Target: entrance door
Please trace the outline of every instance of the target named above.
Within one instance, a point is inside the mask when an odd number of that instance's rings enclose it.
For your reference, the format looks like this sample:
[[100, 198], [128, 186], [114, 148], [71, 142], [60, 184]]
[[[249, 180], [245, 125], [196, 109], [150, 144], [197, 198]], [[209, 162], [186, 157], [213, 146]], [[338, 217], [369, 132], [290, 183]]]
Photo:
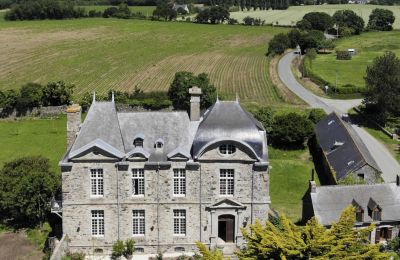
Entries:
[[222, 215], [218, 217], [218, 237], [225, 241], [226, 242], [234, 242], [234, 237], [235, 221], [235, 217], [232, 215]]

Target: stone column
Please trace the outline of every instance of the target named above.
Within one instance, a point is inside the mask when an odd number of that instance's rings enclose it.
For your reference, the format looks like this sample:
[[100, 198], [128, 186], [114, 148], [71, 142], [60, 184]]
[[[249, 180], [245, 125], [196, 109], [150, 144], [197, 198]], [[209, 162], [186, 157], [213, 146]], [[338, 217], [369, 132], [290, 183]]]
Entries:
[[77, 104], [73, 104], [67, 108], [67, 147], [70, 148], [74, 142], [75, 140], [80, 127], [81, 121], [81, 107]]
[[210, 228], [211, 226], [210, 235], [210, 246], [211, 248], [215, 248], [217, 244], [217, 233], [215, 232], [218, 232], [218, 220], [219, 219], [215, 220], [215, 210], [211, 210], [210, 213]]

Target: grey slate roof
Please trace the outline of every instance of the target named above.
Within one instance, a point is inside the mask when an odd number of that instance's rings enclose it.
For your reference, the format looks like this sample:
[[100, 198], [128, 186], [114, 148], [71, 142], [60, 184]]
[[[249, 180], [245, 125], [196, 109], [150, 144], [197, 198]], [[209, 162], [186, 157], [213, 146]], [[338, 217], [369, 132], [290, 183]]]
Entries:
[[344, 208], [350, 205], [354, 204], [353, 199], [364, 211], [364, 222], [372, 222], [372, 218], [368, 214], [368, 205], [371, 205], [371, 200], [375, 202], [382, 210], [382, 221], [396, 220], [400, 220], [400, 187], [395, 184], [397, 183], [383, 183], [385, 184], [357, 185], [348, 185], [320, 186], [316, 187], [316, 192], [311, 194], [311, 198], [315, 217], [324, 225], [330, 225], [338, 220]]
[[72, 146], [69, 154], [69, 158], [81, 148], [93, 142], [98, 139], [112, 147], [122, 153], [125, 153], [125, 150], [120, 131], [116, 108], [113, 102], [97, 102], [92, 103], [87, 115], [78, 135], [77, 138]]
[[[192, 159], [192, 155], [198, 156], [205, 147], [215, 142], [230, 140], [238, 142], [253, 152], [258, 159], [265, 163], [267, 159], [267, 149], [266, 134], [261, 124], [253, 116], [243, 109], [237, 101], [218, 101], [208, 110], [201, 121], [190, 121], [188, 114], [184, 111], [162, 112], [116, 112], [115, 102], [94, 102], [91, 106], [78, 134], [77, 138], [63, 161], [77, 157], [94, 147], [98, 148], [119, 159], [128, 158], [133, 155], [138, 154], [152, 162], [164, 162], [175, 156]], [[143, 138], [143, 147], [134, 147], [135, 138]], [[156, 141], [164, 144], [162, 148], [155, 148]]]
[[[326, 117], [316, 124], [316, 135], [320, 145], [329, 163], [336, 173], [336, 178], [339, 179], [343, 178], [350, 172], [355, 171], [367, 164], [379, 171], [379, 168], [364, 144], [354, 131], [354, 129], [341, 119], [340, 116], [335, 113], [331, 113]], [[334, 143], [338, 144], [336, 148], [334, 148]]]
[[265, 130], [259, 122], [245, 110], [241, 106], [238, 101], [218, 101], [204, 114], [204, 118], [200, 124], [193, 143], [193, 154], [195, 158], [201, 155], [204, 149], [211, 144], [226, 140], [234, 140], [246, 146], [251, 149], [259, 160], [263, 161], [267, 161], [267, 144]]

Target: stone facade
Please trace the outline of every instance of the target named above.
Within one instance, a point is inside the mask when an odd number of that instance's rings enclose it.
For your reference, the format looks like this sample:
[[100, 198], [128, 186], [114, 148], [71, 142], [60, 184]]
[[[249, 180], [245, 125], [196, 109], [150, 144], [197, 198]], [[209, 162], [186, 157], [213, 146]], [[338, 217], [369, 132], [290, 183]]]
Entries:
[[[63, 233], [69, 237], [69, 246], [71, 251], [81, 251], [91, 254], [110, 254], [113, 244], [118, 240], [135, 239], [137, 252], [147, 254], [197, 251], [195, 241], [200, 241], [212, 247], [223, 248], [225, 253], [230, 254], [244, 243], [240, 228], [255, 222], [256, 218], [263, 221], [267, 218], [270, 207], [269, 186], [269, 177], [265, 131], [257, 126], [242, 135], [255, 136], [250, 144], [229, 135], [230, 128], [215, 142], [209, 142], [201, 147], [201, 152], [193, 154], [198, 134], [210, 122], [216, 121], [213, 114], [220, 115], [221, 111], [212, 112], [219, 107], [215, 105], [199, 123], [194, 116], [191, 121], [186, 114], [181, 116], [189, 126], [190, 130], [187, 134], [193, 147], [178, 143], [180, 139], [184, 140], [186, 131], [174, 141], [172, 135], [154, 136], [153, 140], [163, 138], [164, 148], [155, 147], [161, 141], [156, 141], [154, 147], [146, 145], [121, 152], [113, 147], [119, 147], [114, 136], [106, 136], [110, 123], [103, 123], [107, 117], [99, 115], [97, 120], [93, 114], [96, 108], [89, 110], [87, 117], [69, 151], [60, 163], [62, 171], [63, 217]], [[104, 211], [104, 232], [101, 236], [93, 235], [92, 228], [92, 211]], [[102, 169], [102, 196], [92, 196], [91, 169]], [[219, 173], [227, 169], [233, 170], [233, 194], [226, 195], [222, 191], [222, 177]], [[134, 195], [133, 169], [144, 169], [144, 195]], [[133, 210], [144, 210], [144, 234], [134, 235]], [[184, 194], [174, 195], [175, 182], [173, 169], [184, 169]], [[185, 210], [185, 226], [183, 234], [175, 234], [174, 210]], [[244, 117], [248, 117], [236, 101], [220, 105], [237, 109]], [[148, 141], [150, 132], [155, 129], [151, 129], [142, 133], [131, 133]], [[222, 153], [220, 147], [228, 144], [235, 149], [230, 153]], [[160, 123], [161, 127], [171, 127], [175, 129], [178, 122], [167, 125]], [[250, 116], [242, 121], [256, 122]], [[94, 123], [102, 125], [89, 131]], [[167, 117], [169, 112], [158, 112]], [[197, 107], [191, 109], [199, 109], [199, 102], [195, 102]], [[121, 133], [117, 129], [113, 135]], [[121, 120], [119, 127], [124, 128]], [[114, 146], [108, 145], [113, 141]], [[172, 142], [174, 146], [167, 146]]]

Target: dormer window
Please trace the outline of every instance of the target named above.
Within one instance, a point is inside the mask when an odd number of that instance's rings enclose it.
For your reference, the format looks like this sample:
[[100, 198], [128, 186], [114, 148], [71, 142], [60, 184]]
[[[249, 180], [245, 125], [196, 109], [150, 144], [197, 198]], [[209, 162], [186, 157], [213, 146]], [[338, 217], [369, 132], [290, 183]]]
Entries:
[[371, 217], [373, 221], [381, 221], [382, 217], [382, 209], [371, 197], [368, 203], [368, 213], [370, 217]]
[[134, 146], [137, 147], [143, 147], [143, 141], [145, 141], [141, 138], [136, 138], [134, 141]]
[[220, 153], [225, 155], [234, 154], [236, 151], [236, 147], [234, 145], [228, 144], [224, 144], [219, 147], [219, 151]]
[[160, 138], [158, 139], [157, 139], [154, 145], [154, 147], [157, 149], [155, 150], [159, 150], [163, 148], [164, 144], [164, 140]]
[[163, 143], [161, 142], [157, 142], [156, 144], [156, 148], [162, 148], [163, 147]]
[[354, 200], [352, 202], [353, 207], [355, 207], [356, 213], [356, 221], [359, 222], [363, 222], [364, 216], [364, 211], [362, 207]]

